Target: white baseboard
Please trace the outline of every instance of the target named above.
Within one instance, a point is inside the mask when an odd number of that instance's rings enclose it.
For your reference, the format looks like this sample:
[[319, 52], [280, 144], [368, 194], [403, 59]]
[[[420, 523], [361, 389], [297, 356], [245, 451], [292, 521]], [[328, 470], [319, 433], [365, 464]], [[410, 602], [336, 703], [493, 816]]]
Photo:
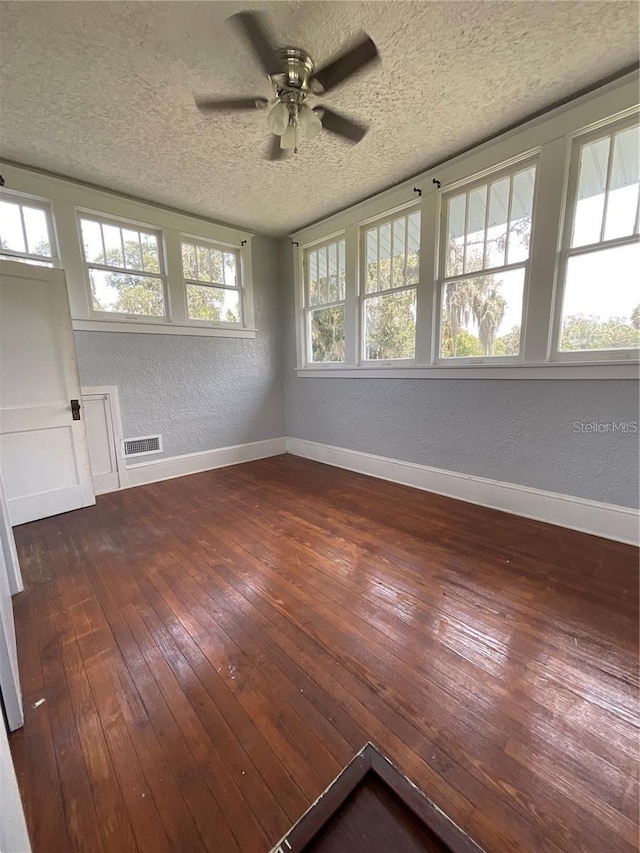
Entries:
[[289, 453], [352, 471], [514, 514], [622, 542], [636, 544], [640, 542], [639, 512], [634, 509], [590, 500], [460, 473], [295, 438], [288, 438], [286, 442]]
[[287, 441], [284, 437], [271, 439], [159, 459], [137, 463], [126, 468], [126, 487], [137, 486], [255, 460], [285, 453]]

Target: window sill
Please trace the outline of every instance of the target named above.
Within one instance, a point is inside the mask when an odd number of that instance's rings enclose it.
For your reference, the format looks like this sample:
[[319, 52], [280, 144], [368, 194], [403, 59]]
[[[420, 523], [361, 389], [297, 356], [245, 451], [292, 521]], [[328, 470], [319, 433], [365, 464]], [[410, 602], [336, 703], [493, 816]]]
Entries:
[[100, 319], [84, 319], [74, 318], [71, 325], [75, 331], [88, 331], [168, 335], [202, 336], [253, 339], [256, 335], [256, 329], [225, 327], [219, 326], [192, 325], [164, 322], [153, 322]]
[[296, 373], [299, 378], [325, 378], [360, 379], [364, 378], [407, 379], [486, 379], [495, 380], [510, 379], [541, 380], [638, 379], [640, 371], [638, 363], [564, 363], [514, 364], [508, 365], [504, 363], [494, 365], [486, 364], [481, 366], [463, 365], [456, 365], [385, 367], [351, 366], [313, 367], [297, 368]]

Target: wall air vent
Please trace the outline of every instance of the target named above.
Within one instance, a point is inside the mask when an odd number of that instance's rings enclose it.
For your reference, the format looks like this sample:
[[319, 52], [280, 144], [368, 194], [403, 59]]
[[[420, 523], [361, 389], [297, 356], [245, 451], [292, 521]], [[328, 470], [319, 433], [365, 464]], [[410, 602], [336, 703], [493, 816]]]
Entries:
[[162, 435], [154, 435], [152, 436], [143, 436], [123, 440], [122, 443], [123, 456], [127, 458], [135, 456], [140, 456], [162, 452]]

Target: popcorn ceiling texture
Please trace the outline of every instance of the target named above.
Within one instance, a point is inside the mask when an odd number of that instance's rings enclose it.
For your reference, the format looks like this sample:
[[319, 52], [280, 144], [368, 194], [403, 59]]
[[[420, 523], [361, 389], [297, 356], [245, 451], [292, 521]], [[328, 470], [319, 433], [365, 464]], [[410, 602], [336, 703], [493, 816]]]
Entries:
[[75, 332], [80, 379], [83, 386], [118, 385], [124, 438], [162, 433], [164, 452], [148, 458], [155, 459], [284, 436], [284, 411], [277, 269], [277, 244], [268, 238], [256, 237], [253, 241], [254, 292], [258, 332], [255, 339], [244, 339], [101, 332]]
[[[638, 59], [638, 5], [634, 2], [280, 2], [265, 3], [185, 2], [21, 2], [0, 2], [0, 155], [8, 159], [267, 234], [284, 234], [352, 204], [406, 178], [549, 105], [630, 65]], [[383, 61], [327, 97], [328, 105], [371, 123], [371, 132], [354, 148], [327, 133], [304, 145], [297, 157], [273, 164], [262, 159], [268, 142], [264, 112], [205, 116], [196, 109], [193, 96], [270, 96], [269, 86], [250, 53], [224, 19], [243, 8], [264, 8], [276, 43], [305, 47], [321, 63], [365, 29], [378, 45]]]

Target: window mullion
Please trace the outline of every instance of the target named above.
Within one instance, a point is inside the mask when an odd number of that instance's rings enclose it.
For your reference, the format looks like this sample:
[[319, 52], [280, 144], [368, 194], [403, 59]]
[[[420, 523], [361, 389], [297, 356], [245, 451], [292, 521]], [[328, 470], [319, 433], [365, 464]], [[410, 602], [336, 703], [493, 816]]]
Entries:
[[365, 273], [365, 265], [360, 269], [359, 259], [358, 226], [352, 225], [346, 229], [345, 234], [345, 361], [347, 365], [359, 365], [362, 349], [359, 345], [361, 333], [361, 325], [358, 307], [358, 276]]
[[419, 273], [416, 302], [416, 364], [432, 364], [433, 356], [436, 316], [435, 318], [437, 256], [439, 241], [438, 219], [440, 211], [440, 195], [434, 187], [431, 192], [423, 193], [421, 200], [421, 216]]
[[566, 138], [559, 138], [542, 147], [537, 169], [536, 190], [533, 212], [531, 237], [525, 300], [522, 344], [524, 361], [538, 363], [546, 362], [550, 356], [550, 335], [551, 321], [554, 311], [554, 294], [560, 238], [563, 225], [565, 190], [568, 178], [567, 143]]
[[[181, 324], [188, 324], [186, 285], [183, 276], [181, 239], [178, 231], [167, 229], [163, 232], [165, 253], [166, 288], [167, 306], [166, 311], [167, 317], [170, 321]], [[162, 252], [162, 242], [160, 240], [159, 251]]]
[[600, 242], [604, 242], [609, 202], [610, 186], [611, 180], [615, 146], [616, 135], [612, 135], [610, 139], [608, 156], [606, 180], [605, 185], [605, 193], [601, 226], [600, 235]]

